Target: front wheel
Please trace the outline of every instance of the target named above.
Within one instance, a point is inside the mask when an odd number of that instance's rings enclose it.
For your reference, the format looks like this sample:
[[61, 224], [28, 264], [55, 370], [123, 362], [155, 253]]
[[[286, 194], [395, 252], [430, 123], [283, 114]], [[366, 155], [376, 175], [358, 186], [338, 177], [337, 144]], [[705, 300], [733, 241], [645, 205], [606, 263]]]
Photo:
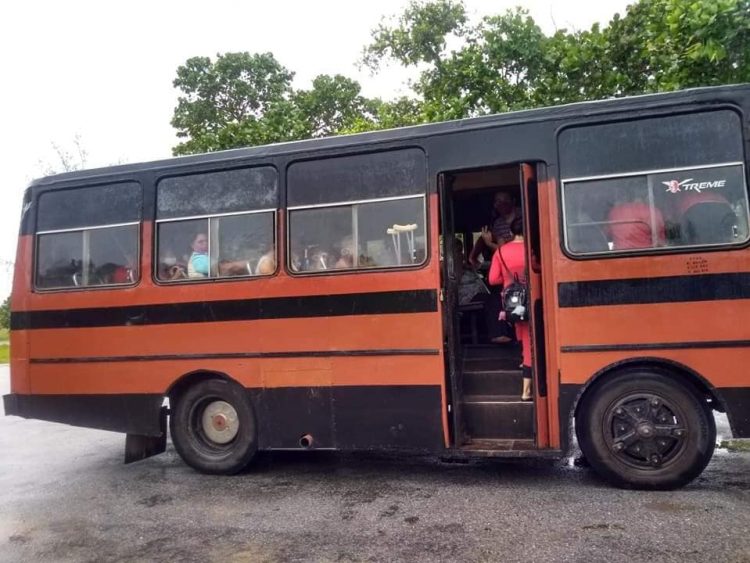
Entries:
[[257, 438], [255, 418], [247, 393], [238, 384], [218, 379], [208, 379], [194, 384], [175, 399], [170, 420], [170, 430], [175, 448], [184, 461], [193, 468], [204, 473], [215, 474], [233, 474], [243, 469], [255, 455], [257, 448]]
[[711, 459], [715, 445], [716, 430], [712, 414], [706, 402], [694, 391], [670, 375], [642, 370], [632, 370], [598, 384], [584, 396], [576, 421], [576, 432], [582, 452], [596, 472], [617, 486], [642, 489], [674, 489], [689, 483], [701, 473]]

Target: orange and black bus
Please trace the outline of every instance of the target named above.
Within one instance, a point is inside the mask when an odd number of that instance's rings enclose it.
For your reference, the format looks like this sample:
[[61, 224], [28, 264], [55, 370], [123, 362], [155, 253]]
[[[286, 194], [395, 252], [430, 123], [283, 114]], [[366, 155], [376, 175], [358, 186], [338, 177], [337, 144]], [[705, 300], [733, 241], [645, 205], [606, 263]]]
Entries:
[[[747, 165], [750, 136], [750, 86], [732, 86], [578, 104], [385, 131], [259, 147], [57, 175], [33, 182], [25, 194], [11, 306], [11, 393], [3, 398], [7, 414], [126, 433], [126, 462], [165, 451], [167, 420], [176, 450], [191, 467], [210, 473], [237, 473], [261, 450], [343, 450], [384, 449], [466, 457], [564, 456], [576, 435], [583, 453], [595, 470], [620, 486], [664, 489], [683, 485], [700, 474], [713, 453], [716, 434], [712, 410], [726, 412], [735, 437], [750, 437], [750, 323], [750, 264]], [[534, 401], [522, 402], [519, 347], [487, 343], [485, 307], [498, 293], [479, 301], [461, 298], [464, 279], [458, 240], [466, 250], [480, 233], [497, 192], [508, 192], [523, 210]], [[482, 294], [481, 268], [473, 282]]]

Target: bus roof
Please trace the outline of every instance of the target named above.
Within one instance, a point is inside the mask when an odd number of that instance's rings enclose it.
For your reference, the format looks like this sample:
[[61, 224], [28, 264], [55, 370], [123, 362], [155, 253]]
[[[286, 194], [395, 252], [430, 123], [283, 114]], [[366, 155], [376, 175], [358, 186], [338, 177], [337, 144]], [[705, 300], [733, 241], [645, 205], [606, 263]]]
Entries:
[[96, 168], [57, 174], [33, 180], [29, 186], [51, 186], [59, 182], [67, 183], [71, 181], [154, 170], [161, 170], [195, 164], [206, 164], [228, 162], [240, 159], [287, 156], [302, 153], [370, 145], [422, 138], [467, 130], [506, 126], [521, 123], [539, 122], [598, 115], [626, 111], [642, 111], [667, 105], [730, 101], [739, 93], [750, 95], [750, 83], [743, 84], [695, 88], [665, 93], [650, 94], [593, 101], [587, 101], [499, 114], [361, 133], [285, 142], [176, 157], [152, 161]]

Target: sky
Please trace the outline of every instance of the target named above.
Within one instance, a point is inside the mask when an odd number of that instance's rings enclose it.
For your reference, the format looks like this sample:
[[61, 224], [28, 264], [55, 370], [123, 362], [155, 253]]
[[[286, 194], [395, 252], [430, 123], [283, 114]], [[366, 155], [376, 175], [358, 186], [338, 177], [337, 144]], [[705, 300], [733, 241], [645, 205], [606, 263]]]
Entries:
[[[69, 0], [8, 0], [0, 5], [0, 50], [4, 64], [0, 92], [0, 186], [3, 196], [0, 208], [0, 301], [10, 293], [23, 191], [30, 181], [51, 168], [61, 168], [55, 147], [74, 153], [76, 136], [87, 153], [87, 168], [168, 158], [177, 140], [170, 122], [179, 92], [172, 85], [177, 67], [191, 57], [236, 51], [272, 52], [283, 65], [296, 73], [294, 87], [306, 88], [317, 74], [342, 74], [360, 81], [364, 95], [390, 98], [409, 93], [406, 83], [410, 73], [396, 66], [386, 67], [375, 77], [356, 63], [380, 19], [400, 13], [409, 0], [380, 0], [371, 3], [348, 0], [277, 0], [262, 2], [251, 0], [158, 0], [121, 2]], [[586, 30], [595, 22], [607, 23], [616, 12], [623, 13], [630, 0], [464, 0], [473, 21], [518, 5], [526, 8], [547, 34], [561, 28]]]

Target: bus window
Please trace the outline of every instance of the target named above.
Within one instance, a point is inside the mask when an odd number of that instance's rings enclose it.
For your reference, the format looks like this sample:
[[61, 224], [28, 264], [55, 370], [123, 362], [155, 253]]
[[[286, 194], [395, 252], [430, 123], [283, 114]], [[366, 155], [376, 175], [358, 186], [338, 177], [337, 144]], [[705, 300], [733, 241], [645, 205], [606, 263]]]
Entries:
[[605, 253], [669, 247], [673, 248], [714, 245], [742, 244], [748, 240], [748, 202], [742, 163], [725, 165], [625, 175], [620, 177], [589, 178], [563, 181], [566, 242], [568, 250], [574, 254]]
[[422, 264], [426, 259], [425, 214], [425, 196], [412, 196], [407, 198], [290, 210], [289, 218], [290, 242], [290, 268], [294, 271], [342, 270], [410, 266]]
[[276, 271], [274, 231], [275, 207], [278, 193], [275, 168], [259, 167], [214, 172], [167, 178], [159, 182], [157, 189], [157, 279], [161, 281], [217, 279], [228, 277], [270, 275]]
[[420, 149], [403, 149], [293, 163], [288, 169], [287, 184], [288, 221], [290, 236], [289, 266], [291, 271], [345, 270], [410, 266], [423, 264], [427, 255], [425, 195], [427, 186], [426, 158]]
[[129, 182], [100, 187], [82, 188], [45, 193], [40, 196], [37, 223], [39, 229], [36, 234], [35, 285], [37, 289], [59, 289], [96, 286], [129, 285], [139, 280], [138, 261], [139, 222], [141, 214], [141, 193], [139, 184]]

